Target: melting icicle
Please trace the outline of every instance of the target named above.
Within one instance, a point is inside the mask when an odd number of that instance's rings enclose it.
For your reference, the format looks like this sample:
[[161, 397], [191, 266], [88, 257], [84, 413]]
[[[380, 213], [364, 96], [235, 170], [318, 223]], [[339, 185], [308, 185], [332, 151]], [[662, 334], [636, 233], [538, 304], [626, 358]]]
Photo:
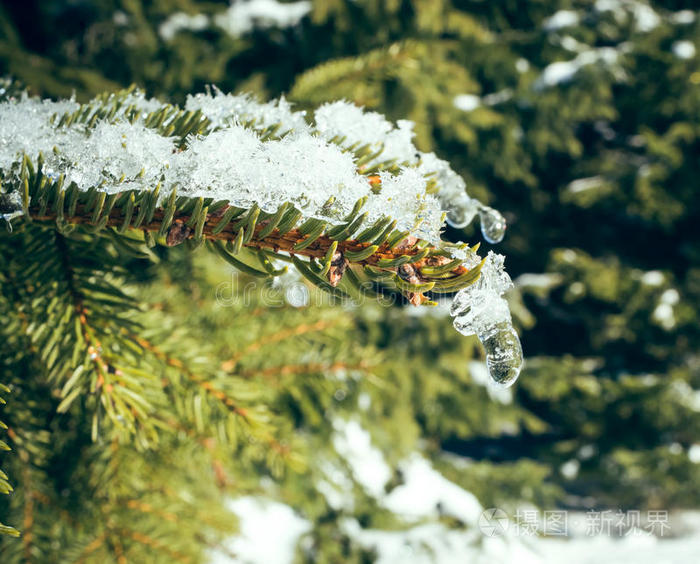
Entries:
[[513, 328], [509, 308], [502, 294], [513, 285], [510, 278], [503, 268], [504, 256], [489, 252], [478, 282], [458, 292], [454, 299], [451, 308], [455, 328], [464, 335], [476, 334], [485, 349], [488, 370], [494, 384], [503, 387], [508, 387], [516, 381], [522, 368], [523, 358], [522, 348], [517, 334]]
[[503, 240], [507, 226], [506, 221], [502, 214], [497, 210], [488, 206], [483, 205], [479, 208], [478, 212], [480, 220], [482, 234], [486, 241], [492, 244], [498, 243]]

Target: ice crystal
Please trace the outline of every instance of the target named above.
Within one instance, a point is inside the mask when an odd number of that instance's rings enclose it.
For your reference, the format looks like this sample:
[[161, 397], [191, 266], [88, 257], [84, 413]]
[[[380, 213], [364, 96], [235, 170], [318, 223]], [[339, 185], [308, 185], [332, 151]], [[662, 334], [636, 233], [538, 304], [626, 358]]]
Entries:
[[27, 154], [34, 159], [40, 152], [49, 153], [57, 142], [67, 141], [66, 137], [77, 137], [77, 133], [73, 130], [57, 129], [49, 122], [52, 115], [75, 111], [80, 105], [73, 101], [52, 102], [48, 101], [42, 101], [24, 96], [21, 100], [10, 100], [0, 104], [0, 122], [2, 126], [0, 130], [0, 169], [9, 170], [22, 154]]
[[175, 147], [172, 139], [166, 138], [138, 123], [119, 122], [114, 124], [100, 122], [89, 134], [80, 139], [73, 139], [58, 146], [59, 150], [57, 154], [49, 154], [44, 173], [64, 173], [67, 186], [73, 181], [82, 191], [94, 186], [101, 186], [104, 191], [110, 193], [132, 189], [144, 190], [154, 187], [163, 173], [167, 170]]
[[215, 87], [213, 95], [201, 93], [193, 96], [188, 96], [185, 107], [186, 110], [200, 110], [212, 123], [212, 127], [220, 127], [234, 123], [253, 122], [257, 128], [262, 129], [279, 124], [279, 128], [275, 133], [280, 136], [291, 131], [300, 132], [309, 131], [304, 117], [306, 112], [300, 111], [292, 111], [291, 106], [282, 95], [278, 100], [262, 103], [256, 101], [252, 96], [245, 94], [237, 95], [225, 94]]

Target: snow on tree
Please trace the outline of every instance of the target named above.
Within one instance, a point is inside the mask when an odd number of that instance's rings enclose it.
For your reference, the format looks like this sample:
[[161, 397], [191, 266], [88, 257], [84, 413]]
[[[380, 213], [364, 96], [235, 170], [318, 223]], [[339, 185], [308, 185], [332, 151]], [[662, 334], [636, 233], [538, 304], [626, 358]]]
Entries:
[[[146, 98], [140, 91], [133, 90], [98, 97], [87, 103], [40, 100], [26, 95], [10, 96], [0, 104], [2, 189], [0, 210], [9, 230], [2, 238], [8, 276], [23, 275], [39, 267], [66, 279], [68, 299], [61, 307], [61, 292], [50, 282], [36, 303], [47, 310], [49, 334], [35, 341], [40, 353], [48, 356], [49, 378], [61, 389], [59, 411], [65, 411], [89, 392], [101, 398], [93, 417], [92, 440], [100, 437], [100, 420], [105, 414], [117, 428], [140, 435], [144, 445], [156, 439], [147, 400], [140, 395], [143, 373], [114, 359], [129, 340], [145, 347], [126, 319], [132, 301], [110, 279], [110, 272], [124, 269], [122, 261], [157, 245], [174, 246], [187, 242], [193, 248], [205, 244], [241, 272], [258, 277], [278, 276], [288, 270], [279, 263], [289, 263], [316, 286], [335, 295], [364, 297], [370, 292], [402, 294], [412, 305], [436, 305], [429, 295], [456, 294], [453, 310], [456, 328], [465, 335], [477, 335], [486, 348], [488, 369], [495, 385], [508, 386], [516, 381], [522, 365], [522, 352], [503, 294], [512, 285], [500, 255], [477, 256], [477, 247], [445, 242], [439, 237], [447, 214], [457, 212], [463, 218], [480, 214], [485, 238], [501, 239], [505, 224], [499, 213], [466, 196], [464, 182], [436, 155], [420, 153], [412, 144], [412, 123], [400, 122], [397, 128], [383, 117], [344, 102], [322, 106], [308, 119], [282, 99], [262, 104], [247, 96], [231, 96], [218, 91], [188, 98], [184, 108]], [[81, 281], [81, 271], [68, 263], [78, 244], [92, 262], [112, 257]], [[55, 245], [59, 264], [37, 262], [42, 252], [18, 255], [12, 248], [23, 239], [31, 248]], [[113, 307], [119, 312], [96, 331], [91, 322]], [[70, 339], [60, 336], [69, 326]], [[104, 278], [90, 280], [100, 270]]]

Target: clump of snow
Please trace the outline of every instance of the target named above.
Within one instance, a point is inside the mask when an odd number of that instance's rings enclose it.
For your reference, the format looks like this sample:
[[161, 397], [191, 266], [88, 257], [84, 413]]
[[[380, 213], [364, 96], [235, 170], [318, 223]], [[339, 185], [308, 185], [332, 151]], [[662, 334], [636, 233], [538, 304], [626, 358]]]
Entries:
[[[340, 101], [320, 106], [314, 114], [315, 126], [320, 135], [329, 140], [341, 138], [340, 145], [345, 147], [369, 145], [373, 150], [383, 149], [380, 154], [367, 164], [370, 166], [388, 160], [415, 165], [422, 174], [437, 181], [438, 190], [437, 197], [443, 210], [447, 211], [447, 220], [453, 227], [462, 228], [472, 221], [479, 211], [482, 219], [486, 218], [486, 223], [482, 222], [482, 232], [489, 242], [499, 241], [505, 229], [505, 221], [501, 215], [467, 195], [465, 182], [458, 174], [454, 172], [446, 161], [440, 159], [433, 153], [422, 153], [413, 144], [413, 123], [402, 119], [395, 126], [379, 113], [366, 111], [348, 102]], [[490, 237], [493, 213], [497, 213], [502, 226], [498, 236]], [[499, 94], [492, 101], [497, 103], [509, 93]], [[459, 95], [455, 100], [456, 105], [459, 101]]]
[[582, 52], [573, 59], [569, 61], [552, 63], [545, 67], [535, 84], [535, 89], [541, 89], [545, 87], [551, 87], [571, 81], [579, 70], [588, 65], [601, 64], [619, 75], [619, 70], [617, 66], [619, 55], [619, 50], [611, 47], [601, 47], [603, 48], [592, 49]]
[[642, 284], [654, 287], [660, 286], [664, 281], [664, 276], [662, 272], [658, 271], [647, 271], [641, 276], [641, 280]]
[[138, 123], [119, 122], [115, 124], [100, 122], [85, 138], [61, 144], [58, 155], [50, 154], [45, 167], [55, 173], [64, 173], [66, 186], [73, 182], [82, 190], [102, 185], [103, 189], [109, 193], [132, 189], [153, 189], [168, 168], [173, 155], [174, 143], [172, 139], [164, 137]]
[[233, 37], [239, 37], [255, 29], [284, 28], [296, 25], [310, 12], [312, 5], [311, 1], [307, 0], [292, 2], [279, 2], [275, 0], [233, 0], [227, 10], [214, 16], [214, 23]]
[[356, 105], [343, 101], [323, 104], [314, 113], [315, 128], [324, 139], [341, 138], [340, 145], [344, 147], [369, 145], [373, 151], [382, 150], [381, 154], [368, 164], [390, 160], [394, 160], [399, 163], [415, 163], [419, 157], [418, 151], [413, 144], [413, 122], [406, 120], [399, 120], [395, 126], [382, 115], [376, 112], [366, 111]]
[[530, 64], [528, 60], [524, 58], [520, 58], [516, 61], [515, 65], [516, 69], [519, 73], [523, 73], [527, 72], [530, 68]]
[[560, 29], [577, 25], [580, 23], [580, 17], [577, 12], [570, 10], [560, 10], [545, 20], [542, 25], [543, 29], [547, 31], [556, 31]]
[[672, 288], [669, 288], [663, 292], [656, 307], [652, 313], [652, 318], [666, 330], [670, 330], [674, 328], [676, 324], [676, 320], [674, 315], [673, 306], [679, 303], [680, 297], [678, 291]]
[[695, 21], [696, 17], [695, 13], [691, 10], [681, 10], [671, 14], [670, 18], [673, 23], [681, 25], [687, 25], [691, 24]]
[[67, 142], [78, 139], [81, 134], [74, 129], [62, 128], [58, 130], [50, 123], [51, 116], [55, 114], [59, 115], [75, 111], [80, 105], [73, 100], [57, 102], [43, 101], [25, 96], [20, 100], [11, 100], [0, 104], [0, 122], [3, 126], [0, 130], [0, 169], [8, 171], [24, 152], [33, 159], [41, 152], [45, 155], [51, 152], [56, 143]]
[[458, 109], [463, 111], [468, 112], [472, 111], [481, 106], [481, 99], [479, 96], [471, 94], [461, 94], [456, 96], [453, 100], [453, 105]]
[[[424, 163], [417, 167], [419, 155], [411, 143], [412, 131], [410, 122], [401, 122], [395, 127], [378, 114], [364, 114], [361, 109], [345, 104], [341, 108], [350, 110], [347, 116], [337, 105], [319, 113], [325, 136], [307, 126], [303, 112], [295, 112], [284, 99], [262, 104], [245, 95], [233, 96], [217, 92], [188, 97], [186, 110], [199, 110], [213, 124], [208, 135], [188, 137], [184, 147], [176, 148], [174, 141], [145, 126], [145, 116], [163, 106], [137, 91], [120, 98], [112, 97], [105, 102], [107, 106], [121, 104], [108, 120], [97, 121], [92, 128], [80, 123], [67, 127], [57, 127], [51, 117], [75, 112], [80, 106], [74, 102], [43, 102], [29, 98], [0, 104], [3, 131], [0, 140], [0, 167], [7, 173], [13, 165], [17, 170], [25, 151], [33, 160], [41, 150], [45, 157], [44, 173], [52, 176], [65, 175], [66, 186], [75, 183], [82, 191], [96, 186], [109, 194], [130, 189], [147, 190], [161, 183], [161, 196], [166, 198], [174, 186], [182, 196], [209, 197], [243, 207], [258, 205], [265, 211], [274, 212], [282, 201], [290, 201], [307, 217], [317, 217], [339, 225], [359, 198], [366, 198], [367, 221], [389, 216], [397, 221], [397, 227], [431, 243], [439, 244], [445, 200], [427, 193], [427, 181], [425, 163], [433, 162], [447, 183], [442, 196], [456, 195], [469, 203], [462, 180], [434, 155], [423, 155]], [[413, 161], [413, 165], [400, 169], [396, 175], [381, 171], [381, 185], [374, 191], [365, 176], [358, 172], [354, 154], [327, 140], [332, 131], [343, 131], [341, 125], [349, 126], [349, 139], [366, 139], [404, 161]], [[370, 127], [351, 128], [353, 121], [344, 122], [349, 117], [362, 116], [366, 123], [382, 126], [378, 134]], [[277, 136], [267, 139], [259, 137], [268, 127], [277, 125]], [[334, 204], [326, 205], [333, 196]]]
[[599, 188], [604, 181], [602, 177], [598, 175], [595, 176], [577, 179], [571, 182], [566, 186], [566, 190], [571, 193], [580, 193]]
[[196, 14], [192, 15], [182, 12], [176, 12], [171, 15], [159, 25], [158, 30], [160, 37], [166, 41], [170, 41], [180, 32], [184, 30], [195, 31], [200, 31], [209, 27], [209, 18], [203, 14]]
[[[337, 223], [348, 214], [357, 200], [370, 193], [370, 187], [365, 178], [358, 174], [351, 155], [315, 136], [300, 133], [279, 140], [261, 141], [255, 132], [239, 125], [232, 125], [215, 131], [206, 136], [190, 139], [187, 149], [173, 156], [172, 165], [166, 174], [167, 184], [178, 184], [179, 192], [186, 195], [210, 197], [227, 200], [236, 206], [249, 207], [255, 203], [268, 212], [274, 212], [282, 201], [290, 201], [307, 217], [319, 217]], [[334, 205], [329, 208], [323, 205], [333, 196], [337, 197]], [[403, 216], [404, 222], [416, 218]]]
[[681, 40], [673, 43], [671, 48], [674, 55], [679, 58], [684, 59], [691, 59], [695, 56], [696, 52], [695, 45], [691, 41], [685, 40]]
[[264, 103], [257, 102], [252, 96], [245, 94], [238, 95], [226, 94], [214, 87], [214, 94], [204, 93], [188, 96], [185, 105], [185, 109], [194, 111], [199, 110], [210, 120], [213, 128], [249, 121], [254, 122], [255, 127], [261, 130], [277, 124], [281, 125], [275, 133], [279, 136], [291, 132], [305, 132], [309, 130], [305, 120], [305, 111], [293, 111], [291, 106], [283, 96], [276, 100]]
[[373, 221], [385, 216], [400, 218], [397, 228], [401, 230], [409, 230], [419, 237], [429, 241], [439, 240], [439, 227], [442, 223], [442, 212], [439, 201], [436, 197], [425, 192], [425, 178], [420, 172], [412, 168], [403, 168], [397, 176], [386, 173], [380, 173], [382, 187], [380, 193], [371, 195], [364, 209], [368, 214], [368, 220]]
[[658, 26], [661, 22], [661, 18], [657, 12], [648, 4], [639, 0], [596, 0], [594, 7], [597, 12], [611, 12], [618, 23], [624, 23], [631, 17], [637, 30], [641, 32], [649, 32]]

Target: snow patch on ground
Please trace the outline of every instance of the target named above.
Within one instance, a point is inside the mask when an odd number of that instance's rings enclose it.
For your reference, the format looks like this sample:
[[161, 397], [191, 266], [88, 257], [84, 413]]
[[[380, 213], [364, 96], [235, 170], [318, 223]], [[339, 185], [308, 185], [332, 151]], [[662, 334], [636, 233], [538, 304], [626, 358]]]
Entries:
[[[288, 564], [292, 562], [299, 537], [311, 529], [311, 524], [306, 520], [298, 516], [290, 506], [269, 499], [247, 496], [232, 500], [228, 506], [239, 518], [241, 533], [224, 543], [227, 550], [237, 556], [235, 562], [242, 564]], [[235, 561], [222, 551], [213, 551], [210, 556], [209, 564], [227, 564]]]

